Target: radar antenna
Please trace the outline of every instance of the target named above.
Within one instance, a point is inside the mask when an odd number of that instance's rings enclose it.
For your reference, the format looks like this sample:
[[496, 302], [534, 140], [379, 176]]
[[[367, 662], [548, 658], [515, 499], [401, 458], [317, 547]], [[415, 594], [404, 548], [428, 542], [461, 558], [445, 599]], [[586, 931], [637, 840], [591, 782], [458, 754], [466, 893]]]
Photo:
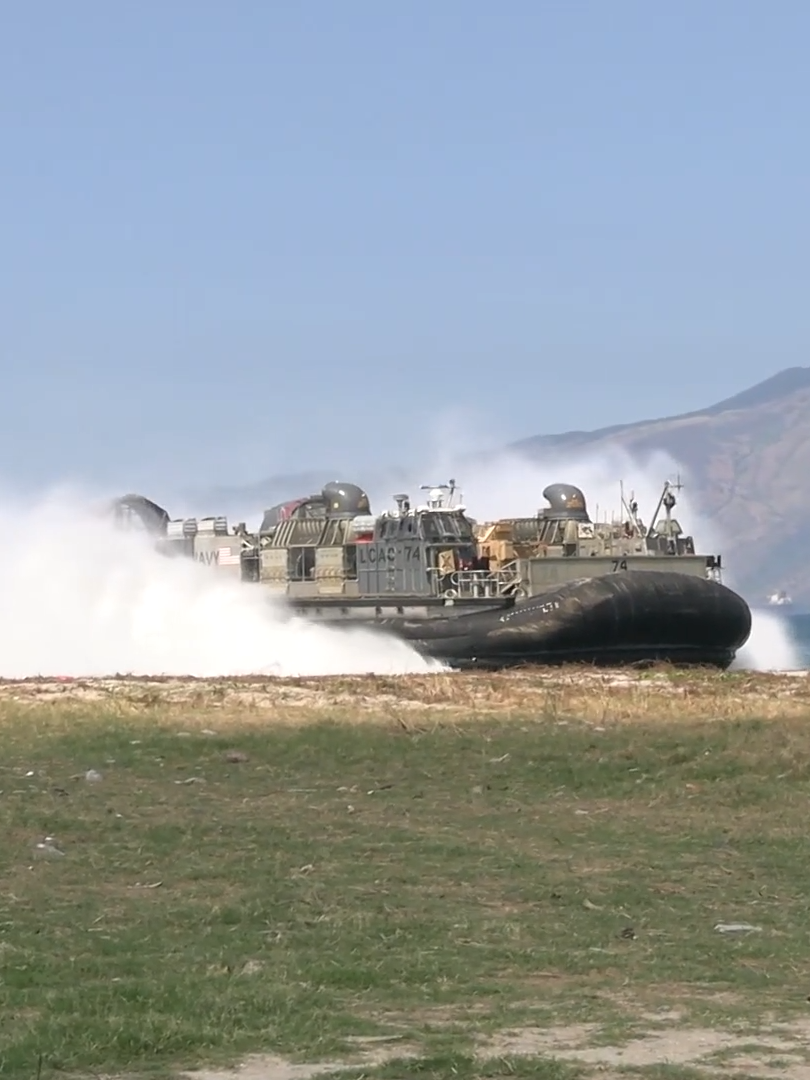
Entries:
[[643, 534], [644, 530], [643, 526], [638, 517], [638, 504], [635, 498], [634, 491], [630, 493], [629, 500], [625, 498], [624, 491], [623, 481], [620, 481], [620, 493], [622, 506], [637, 532]]
[[[420, 489], [429, 492], [428, 499], [428, 505], [430, 509], [440, 509], [444, 508], [449, 509], [453, 508], [453, 497], [457, 489], [456, 480], [451, 478], [449, 483], [434, 485], [420, 485]], [[448, 492], [448, 501], [445, 507], [443, 499], [443, 492]]]
[[671, 512], [677, 502], [676, 497], [673, 492], [676, 491], [680, 492], [683, 486], [679, 472], [675, 481], [666, 480], [660, 497], [657, 505], [645, 534], [645, 538], [649, 537], [653, 529], [658, 518], [658, 515], [663, 505], [665, 510], [668, 525], [671, 518]]

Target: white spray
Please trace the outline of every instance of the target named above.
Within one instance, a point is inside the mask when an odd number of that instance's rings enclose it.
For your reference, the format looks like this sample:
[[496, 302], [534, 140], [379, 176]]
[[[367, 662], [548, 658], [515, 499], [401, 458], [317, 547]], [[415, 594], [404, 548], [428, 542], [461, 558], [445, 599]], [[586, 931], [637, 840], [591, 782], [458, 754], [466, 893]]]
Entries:
[[98, 676], [117, 673], [209, 676], [248, 674], [302, 675], [423, 672], [441, 670], [441, 665], [422, 660], [406, 643], [365, 630], [332, 630], [284, 615], [261, 589], [230, 580], [186, 558], [171, 559], [157, 554], [144, 532], [116, 530], [109, 518], [98, 517], [84, 500], [61, 491], [33, 505], [5, 505], [3, 516], [15, 538], [0, 565], [0, 676], [13, 678], [39, 675]]
[[[110, 522], [88, 511], [88, 499], [63, 490], [36, 502], [1, 497], [3, 516], [17, 538], [0, 564], [0, 678], [51, 675], [168, 674], [181, 675], [405, 673], [443, 670], [441, 665], [423, 660], [406, 644], [367, 630], [330, 630], [287, 615], [261, 589], [229, 580], [189, 560], [158, 556], [144, 535], [116, 531]], [[572, 482], [584, 489], [592, 517], [621, 512], [619, 479], [625, 479], [625, 495], [634, 494], [645, 522], [655, 509], [664, 479], [687, 474], [668, 455], [658, 453], [641, 463], [616, 448], [595, 453], [558, 455], [530, 462], [515, 454], [494, 452], [483, 462], [453, 462], [451, 455], [437, 455], [432, 467], [414, 478], [414, 486], [457, 475], [470, 514], [479, 520], [534, 513], [543, 503], [542, 489], [554, 481]], [[734, 665], [757, 670], [794, 670], [801, 665], [784, 623], [769, 612], [755, 612], [751, 637]], [[734, 562], [716, 531], [691, 504], [688, 485], [680, 494], [675, 514], [702, 550], [722, 551], [725, 563]], [[393, 490], [381, 482], [372, 493], [372, 507], [378, 511], [390, 504]], [[733, 568], [723, 578], [733, 588]]]

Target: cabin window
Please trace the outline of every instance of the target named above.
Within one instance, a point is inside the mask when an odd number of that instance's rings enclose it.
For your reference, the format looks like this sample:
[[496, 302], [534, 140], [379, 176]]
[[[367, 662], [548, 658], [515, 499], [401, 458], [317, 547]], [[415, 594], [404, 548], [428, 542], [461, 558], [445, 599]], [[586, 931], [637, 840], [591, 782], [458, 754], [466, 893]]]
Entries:
[[449, 542], [468, 541], [473, 540], [472, 527], [468, 520], [458, 513], [432, 513], [424, 515], [423, 526], [426, 539], [433, 542]]

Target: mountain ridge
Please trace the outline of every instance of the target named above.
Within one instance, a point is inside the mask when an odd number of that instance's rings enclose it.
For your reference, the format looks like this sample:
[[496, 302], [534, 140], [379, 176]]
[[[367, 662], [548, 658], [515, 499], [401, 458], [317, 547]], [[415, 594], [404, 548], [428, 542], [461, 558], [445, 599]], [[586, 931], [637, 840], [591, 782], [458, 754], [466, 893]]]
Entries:
[[530, 436], [509, 444], [510, 448], [521, 449], [550, 444], [561, 446], [574, 441], [590, 442], [619, 433], [631, 432], [648, 426], [688, 420], [695, 418], [718, 416], [725, 412], [758, 407], [805, 389], [810, 389], [810, 367], [792, 367], [783, 370], [753, 386], [707, 407], [683, 413], [613, 425], [591, 430], [572, 430], [558, 433]]

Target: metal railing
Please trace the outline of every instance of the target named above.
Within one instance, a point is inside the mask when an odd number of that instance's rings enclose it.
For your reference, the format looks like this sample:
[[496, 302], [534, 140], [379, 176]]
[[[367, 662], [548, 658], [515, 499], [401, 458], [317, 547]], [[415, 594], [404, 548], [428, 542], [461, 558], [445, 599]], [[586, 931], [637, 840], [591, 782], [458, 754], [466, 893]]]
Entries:
[[467, 570], [455, 571], [450, 574], [441, 574], [438, 569], [432, 568], [430, 573], [436, 580], [439, 594], [447, 599], [489, 598], [494, 599], [514, 594], [521, 584], [517, 561], [505, 564], [499, 570]]

